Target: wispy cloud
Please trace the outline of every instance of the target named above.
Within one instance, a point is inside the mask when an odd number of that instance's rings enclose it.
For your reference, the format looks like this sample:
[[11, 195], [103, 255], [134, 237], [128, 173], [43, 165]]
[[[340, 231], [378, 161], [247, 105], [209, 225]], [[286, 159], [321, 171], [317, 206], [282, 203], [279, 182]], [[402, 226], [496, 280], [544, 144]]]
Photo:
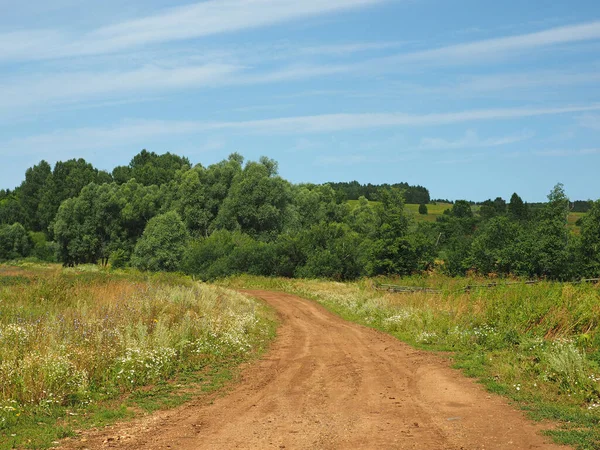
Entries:
[[447, 65], [452, 65], [477, 62], [486, 62], [503, 58], [509, 54], [518, 54], [525, 51], [557, 45], [600, 39], [600, 21], [552, 28], [547, 30], [531, 33], [483, 40], [446, 46], [438, 48], [401, 54], [381, 59], [380, 63], [397, 64], [418, 63], [422, 64]]
[[143, 92], [160, 92], [168, 90], [214, 86], [222, 83], [242, 69], [234, 65], [216, 64], [208, 64], [201, 66], [182, 67], [167, 69], [154, 66], [149, 66], [129, 71], [76, 72], [72, 73], [36, 75], [32, 77], [21, 77], [2, 82], [2, 102], [0, 106], [0, 112], [3, 110], [13, 112], [15, 108], [22, 108], [31, 106], [46, 107], [57, 104], [82, 101], [100, 97], [105, 101], [107, 95], [128, 98]]
[[406, 44], [405, 42], [358, 42], [356, 43], [345, 43], [326, 45], [320, 45], [308, 47], [302, 47], [298, 49], [298, 52], [305, 55], [341, 56], [355, 53], [379, 51], [380, 50], [387, 50], [397, 48]]
[[553, 88], [567, 86], [596, 84], [600, 82], [600, 73], [596, 71], [590, 72], [548, 71], [529, 71], [531, 72], [508, 73], [493, 75], [470, 77], [450, 89], [458, 89], [462, 91], [480, 92], [493, 91], [503, 91], [509, 89], [535, 89], [547, 87]]
[[133, 100], [142, 101], [147, 96], [154, 96], [182, 90], [217, 88], [221, 87], [281, 83], [335, 75], [347, 71], [349, 67], [342, 65], [316, 66], [300, 65], [266, 69], [256, 69], [230, 64], [206, 64], [197, 66], [170, 67], [148, 66], [137, 69], [120, 71], [112, 70], [38, 74], [33, 76], [21, 76], [6, 80], [0, 79], [0, 91], [3, 97], [0, 106], [0, 114], [14, 118], [32, 108], [39, 112], [51, 110], [62, 104], [89, 106], [90, 101], [100, 100], [104, 103], [110, 100], [129, 101]]
[[600, 115], [598, 114], [584, 114], [586, 115], [582, 115], [579, 119], [579, 125], [585, 128], [587, 128], [595, 130], [600, 130]]
[[371, 6], [389, 0], [250, 0], [210, 0], [168, 9], [154, 15], [101, 27], [83, 35], [61, 30], [31, 30], [0, 34], [0, 60], [24, 60], [101, 54], [129, 50], [152, 44], [160, 44], [258, 28], [331, 13]]
[[445, 113], [417, 114], [393, 113], [337, 114], [327, 114], [312, 116], [291, 117], [240, 122], [214, 123], [210, 127], [253, 130], [259, 132], [293, 134], [304, 133], [319, 133], [372, 128], [379, 128], [401, 126], [435, 126], [469, 122], [496, 120], [506, 120], [530, 117], [551, 115], [600, 110], [600, 104], [595, 105], [558, 107], [538, 108], [506, 108], [475, 110]]
[[549, 150], [537, 151], [533, 153], [536, 155], [541, 156], [562, 157], [566, 157], [583, 156], [600, 154], [600, 148], [587, 148], [583, 149], [565, 149]]
[[125, 121], [115, 126], [59, 130], [55, 132], [0, 142], [0, 155], [5, 156], [15, 153], [49, 151], [59, 148], [83, 149], [88, 148], [121, 148], [134, 143], [144, 145], [151, 140], [166, 136], [184, 135], [227, 130], [251, 134], [259, 133], [294, 135], [329, 133], [351, 130], [398, 127], [435, 126], [493, 120], [508, 120], [521, 118], [600, 110], [600, 105], [544, 108], [516, 108], [477, 110], [419, 115], [399, 113], [329, 114], [231, 122], [189, 121], [136, 120]]
[[500, 137], [480, 138], [477, 132], [473, 130], [468, 130], [462, 138], [455, 140], [448, 140], [440, 138], [423, 138], [420, 143], [420, 149], [433, 149], [446, 150], [472, 148], [482, 148], [502, 146], [520, 142], [533, 138], [536, 135], [532, 132], [523, 132], [519, 134], [514, 134]]

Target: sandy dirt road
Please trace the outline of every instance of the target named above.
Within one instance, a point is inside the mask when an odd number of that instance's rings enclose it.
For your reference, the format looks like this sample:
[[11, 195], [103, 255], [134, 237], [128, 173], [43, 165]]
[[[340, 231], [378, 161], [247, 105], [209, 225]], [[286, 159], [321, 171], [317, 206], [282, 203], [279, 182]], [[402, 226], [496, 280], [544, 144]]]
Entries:
[[196, 401], [178, 408], [86, 435], [83, 440], [67, 442], [64, 448], [181, 449], [413, 449], [433, 450], [484, 449], [563, 449], [539, 434], [540, 429], [499, 397], [487, 393], [480, 386], [449, 367], [448, 362], [435, 355], [413, 349], [388, 335], [344, 321], [313, 302], [287, 294], [264, 291], [245, 291], [262, 299], [277, 310], [281, 320], [278, 336], [270, 351], [260, 361], [244, 369], [241, 382], [226, 395], [216, 398], [214, 402]]

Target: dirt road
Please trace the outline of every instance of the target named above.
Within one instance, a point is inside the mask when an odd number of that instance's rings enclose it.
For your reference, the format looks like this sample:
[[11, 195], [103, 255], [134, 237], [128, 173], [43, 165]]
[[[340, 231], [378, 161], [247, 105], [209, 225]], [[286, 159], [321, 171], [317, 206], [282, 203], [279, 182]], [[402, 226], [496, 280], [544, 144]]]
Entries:
[[275, 344], [263, 359], [245, 370], [241, 382], [228, 395], [217, 398], [211, 405], [201, 401], [86, 436], [84, 441], [67, 443], [66, 448], [181, 449], [393, 449], [565, 449], [551, 443], [539, 434], [539, 428], [499, 397], [486, 393], [480, 386], [448, 367], [448, 363], [435, 355], [415, 350], [387, 335], [344, 321], [313, 302], [286, 294], [262, 291], [247, 291], [252, 295], [263, 299], [277, 310], [282, 321]]

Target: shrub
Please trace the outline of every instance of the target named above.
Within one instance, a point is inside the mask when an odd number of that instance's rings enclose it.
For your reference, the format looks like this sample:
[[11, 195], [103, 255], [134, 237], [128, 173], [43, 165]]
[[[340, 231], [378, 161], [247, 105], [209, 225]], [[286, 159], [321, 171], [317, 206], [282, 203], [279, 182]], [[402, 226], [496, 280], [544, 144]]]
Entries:
[[131, 261], [133, 266], [142, 270], [163, 271], [176, 271], [179, 269], [186, 245], [189, 239], [189, 234], [179, 215], [172, 211], [153, 218], [149, 221], [142, 236], [136, 245], [133, 256]]
[[127, 253], [122, 249], [118, 249], [110, 254], [109, 261], [111, 268], [116, 269], [120, 269], [126, 267], [129, 259]]
[[0, 260], [9, 260], [28, 256], [32, 246], [30, 238], [24, 227], [19, 223], [15, 223], [12, 225], [0, 225]]

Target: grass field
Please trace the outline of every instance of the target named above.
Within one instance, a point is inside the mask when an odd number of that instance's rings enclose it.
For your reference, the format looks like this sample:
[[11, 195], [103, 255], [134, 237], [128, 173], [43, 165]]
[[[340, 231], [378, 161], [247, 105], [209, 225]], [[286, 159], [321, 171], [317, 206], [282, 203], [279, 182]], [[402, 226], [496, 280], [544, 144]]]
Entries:
[[134, 413], [179, 404], [194, 393], [215, 389], [232, 376], [239, 363], [260, 351], [273, 336], [274, 324], [265, 307], [253, 300], [231, 290], [195, 283], [187, 278], [170, 275], [115, 274], [101, 271], [92, 266], [74, 270], [64, 270], [55, 266], [27, 268], [0, 266], [0, 449], [17, 447], [40, 448], [48, 447], [57, 439], [73, 435], [76, 429], [107, 423]]
[[436, 222], [437, 217], [442, 216], [444, 211], [451, 208], [453, 204], [443, 203], [438, 203], [434, 204], [430, 204], [426, 205], [428, 210], [428, 215], [422, 215], [418, 213], [419, 204], [405, 204], [406, 210], [413, 214], [414, 218], [417, 220], [432, 222]]
[[568, 218], [568, 222], [569, 228], [571, 228], [577, 235], [580, 231], [580, 227], [576, 225], [576, 222], [584, 216], [585, 216], [585, 213], [574, 212], [570, 212]]
[[534, 285], [520, 283], [464, 292], [462, 288], [468, 284], [479, 284], [485, 280], [436, 276], [378, 280], [405, 285], [432, 287], [441, 290], [441, 294], [414, 293], [410, 294], [394, 294], [375, 290], [373, 281], [367, 280], [356, 283], [339, 283], [323, 281], [273, 279], [242, 277], [222, 281], [227, 286], [259, 287], [282, 290], [315, 300], [346, 319], [387, 332], [410, 344], [424, 349], [451, 352], [457, 366], [467, 374], [478, 378], [489, 390], [509, 397], [536, 419], [546, 419], [559, 423], [551, 433], [557, 442], [573, 445], [580, 449], [600, 449], [600, 287], [595, 285], [576, 285], [546, 282]]

